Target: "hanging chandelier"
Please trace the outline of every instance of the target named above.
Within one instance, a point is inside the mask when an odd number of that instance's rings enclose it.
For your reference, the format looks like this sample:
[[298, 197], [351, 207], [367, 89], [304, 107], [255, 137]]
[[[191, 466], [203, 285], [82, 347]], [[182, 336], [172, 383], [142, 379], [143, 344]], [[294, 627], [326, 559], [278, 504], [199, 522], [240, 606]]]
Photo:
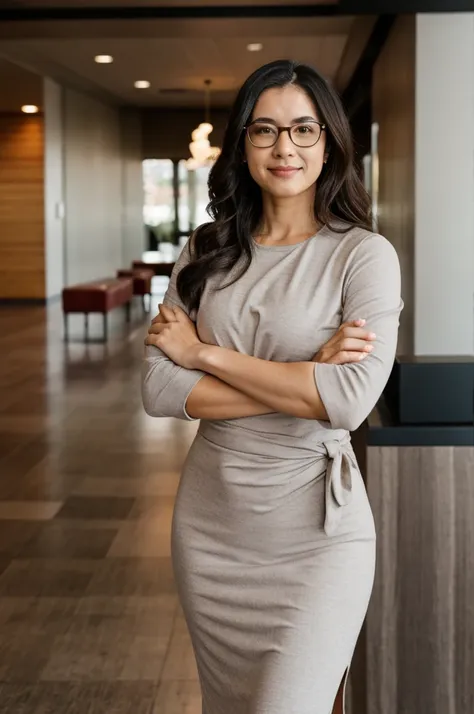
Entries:
[[211, 166], [219, 156], [220, 150], [218, 147], [212, 146], [208, 138], [213, 130], [213, 126], [210, 122], [210, 91], [211, 79], [205, 79], [205, 121], [200, 124], [191, 134], [192, 141], [189, 145], [191, 156], [186, 163], [188, 170], [194, 170], [202, 167]]

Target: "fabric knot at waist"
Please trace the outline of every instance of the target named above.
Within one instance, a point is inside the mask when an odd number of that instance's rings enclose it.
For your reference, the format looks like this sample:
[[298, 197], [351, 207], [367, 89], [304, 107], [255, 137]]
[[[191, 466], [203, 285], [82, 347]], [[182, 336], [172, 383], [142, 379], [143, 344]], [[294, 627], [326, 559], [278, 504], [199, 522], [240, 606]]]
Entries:
[[352, 449], [349, 434], [344, 440], [326, 440], [320, 446], [324, 448], [327, 461], [325, 480], [325, 514], [324, 531], [329, 536], [334, 535], [341, 519], [342, 513], [342, 508], [350, 503], [352, 496], [352, 478], [351, 469], [357, 466]]
[[352, 447], [348, 431], [339, 439], [326, 432], [321, 440], [309, 433], [300, 438], [282, 433], [271, 433], [249, 429], [229, 422], [209, 421], [201, 420], [198, 433], [216, 446], [226, 448], [247, 459], [251, 459], [253, 455], [269, 459], [272, 468], [275, 461], [283, 463], [297, 461], [311, 465], [324, 460], [325, 468], [320, 472], [325, 481], [325, 512], [324, 531], [329, 536], [334, 535], [339, 525], [344, 507], [352, 500], [352, 468], [359, 470]]

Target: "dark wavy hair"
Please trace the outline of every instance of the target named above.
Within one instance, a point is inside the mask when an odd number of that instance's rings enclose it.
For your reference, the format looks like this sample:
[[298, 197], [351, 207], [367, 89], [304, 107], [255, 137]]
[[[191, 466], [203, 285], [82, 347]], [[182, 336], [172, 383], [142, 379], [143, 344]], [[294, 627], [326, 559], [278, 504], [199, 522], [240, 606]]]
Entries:
[[190, 311], [198, 308], [207, 279], [218, 273], [226, 274], [243, 258], [242, 268], [233, 280], [222, 285], [219, 289], [232, 284], [246, 272], [251, 262], [254, 247], [252, 238], [262, 218], [262, 197], [260, 188], [250, 175], [247, 164], [243, 162], [245, 127], [250, 120], [258, 99], [265, 90], [293, 85], [302, 88], [317, 108], [319, 118], [326, 126], [326, 143], [328, 158], [318, 179], [314, 210], [316, 221], [342, 233], [355, 225], [371, 230], [370, 200], [354, 166], [353, 140], [350, 127], [339, 96], [327, 81], [313, 67], [290, 60], [280, 60], [266, 64], [251, 74], [240, 89], [231, 111], [224, 136], [221, 154], [211, 169], [208, 182], [210, 201], [207, 210], [214, 221], [201, 225], [195, 232], [190, 243], [191, 260], [180, 272], [177, 279], [178, 295]]

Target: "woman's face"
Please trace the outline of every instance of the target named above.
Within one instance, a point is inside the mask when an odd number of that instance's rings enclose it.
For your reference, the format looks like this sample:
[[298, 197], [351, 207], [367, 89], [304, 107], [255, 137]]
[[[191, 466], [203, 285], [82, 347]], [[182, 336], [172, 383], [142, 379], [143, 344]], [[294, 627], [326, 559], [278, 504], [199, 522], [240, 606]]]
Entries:
[[[270, 147], [253, 146], [247, 134], [245, 141], [245, 156], [251, 176], [264, 192], [276, 197], [291, 197], [313, 189], [322, 169], [325, 158], [326, 132], [322, 131], [318, 142], [312, 146], [296, 146], [286, 131], [281, 132], [276, 143]], [[277, 127], [299, 126], [294, 129], [294, 137], [298, 143], [310, 144], [319, 135], [320, 127], [310, 121], [321, 121], [313, 103], [302, 89], [292, 84], [282, 88], [271, 88], [261, 94], [255, 106], [250, 122], [257, 122], [251, 128], [253, 140], [257, 144], [269, 143]]]

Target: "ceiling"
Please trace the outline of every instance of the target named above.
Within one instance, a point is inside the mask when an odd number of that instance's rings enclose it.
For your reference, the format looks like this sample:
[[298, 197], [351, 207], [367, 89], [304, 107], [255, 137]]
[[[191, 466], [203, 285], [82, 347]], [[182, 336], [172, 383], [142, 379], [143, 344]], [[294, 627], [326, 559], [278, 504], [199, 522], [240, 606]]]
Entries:
[[[204, 99], [204, 79], [212, 79], [211, 106], [225, 107], [230, 105], [238, 88], [249, 74], [259, 66], [274, 59], [291, 58], [311, 64], [336, 84], [346, 60], [355, 67], [375, 18], [334, 17], [258, 18], [102, 21], [0, 23], [0, 56], [27, 70], [51, 77], [68, 86], [85, 91], [114, 104], [148, 107], [202, 107]], [[4, 110], [11, 94], [17, 100], [19, 88], [18, 67], [9, 74], [7, 62], [0, 64], [0, 110]], [[114, 62], [108, 65], [98, 65], [93, 61], [96, 54], [112, 54]], [[151, 88], [137, 91], [132, 84], [137, 80], [150, 80]], [[246, 49], [248, 42], [261, 42], [264, 48], [259, 52], [250, 52]], [[26, 82], [24, 103], [36, 103], [25, 95], [31, 92], [31, 86]], [[41, 3], [36, 0], [22, 0], [22, 4], [30, 7]], [[149, 5], [163, 5], [166, 0], [148, 0]], [[80, 6], [98, 4], [92, 0], [81, 0]], [[68, 0], [68, 6], [79, 4], [79, 0]]]
[[43, 84], [39, 76], [9, 62], [0, 58], [0, 85], [3, 89], [0, 93], [0, 111], [5, 112], [19, 111], [20, 107], [25, 104], [29, 104], [41, 106], [43, 99]]
[[3, 0], [2, 6], [16, 8], [68, 8], [75, 7], [85, 8], [108, 7], [163, 7], [178, 6], [189, 7], [203, 5], [210, 7], [215, 6], [229, 7], [234, 6], [250, 6], [256, 4], [260, 6], [267, 5], [290, 5], [294, 4], [303, 5], [337, 5], [338, 0], [297, 0], [293, 3], [286, 0], [174, 0], [125, 0], [50, 0], [46, 2], [42, 0]]

